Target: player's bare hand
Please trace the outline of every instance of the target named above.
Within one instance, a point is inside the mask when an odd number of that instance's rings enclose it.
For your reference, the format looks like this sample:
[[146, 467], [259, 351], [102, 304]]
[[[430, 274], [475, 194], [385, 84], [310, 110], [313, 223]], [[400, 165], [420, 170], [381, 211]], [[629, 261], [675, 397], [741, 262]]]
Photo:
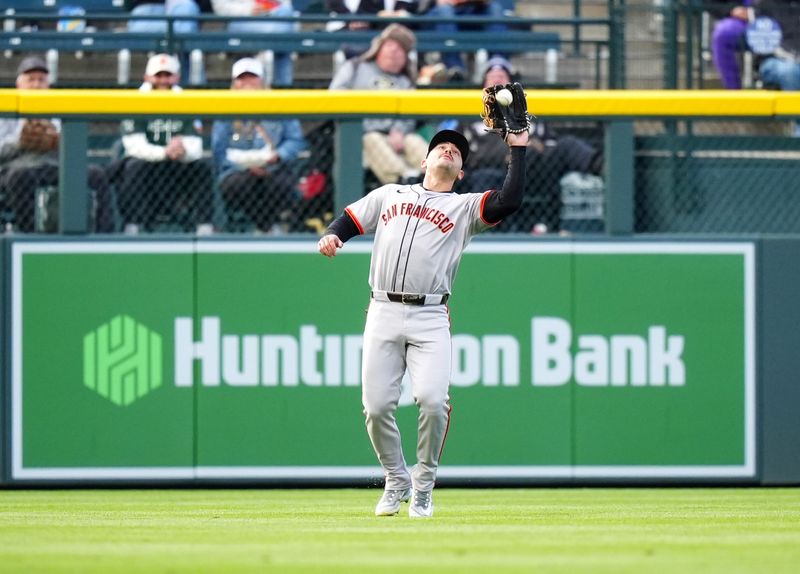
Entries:
[[319, 252], [327, 257], [333, 257], [336, 255], [336, 251], [343, 246], [343, 243], [337, 235], [329, 234], [324, 236], [319, 240], [318, 245]]
[[168, 158], [172, 160], [178, 160], [185, 156], [186, 151], [183, 145], [182, 138], [179, 136], [175, 136], [166, 144], [165, 152]]
[[404, 142], [405, 134], [401, 131], [397, 129], [392, 128], [388, 134], [387, 139], [388, 142], [392, 148], [396, 153], [402, 153], [404, 149]]

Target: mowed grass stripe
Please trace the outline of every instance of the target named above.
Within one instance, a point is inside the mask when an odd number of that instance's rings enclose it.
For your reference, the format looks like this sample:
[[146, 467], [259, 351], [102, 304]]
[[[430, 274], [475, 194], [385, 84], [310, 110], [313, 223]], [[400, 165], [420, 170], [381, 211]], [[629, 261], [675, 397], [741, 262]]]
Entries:
[[587, 489], [535, 489], [440, 489], [435, 492], [436, 517], [429, 521], [408, 519], [405, 504], [398, 517], [376, 518], [371, 513], [380, 491], [376, 489], [299, 490], [111, 490], [0, 491], [0, 572], [552, 572], [800, 572], [800, 489]]

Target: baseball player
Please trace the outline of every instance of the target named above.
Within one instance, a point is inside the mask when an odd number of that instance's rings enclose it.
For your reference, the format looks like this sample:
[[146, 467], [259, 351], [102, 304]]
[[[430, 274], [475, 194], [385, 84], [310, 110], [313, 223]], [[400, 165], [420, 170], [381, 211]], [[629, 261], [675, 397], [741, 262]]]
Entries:
[[[364, 334], [362, 373], [362, 397], [368, 434], [385, 474], [385, 490], [375, 509], [376, 516], [397, 515], [402, 502], [410, 500], [409, 517], [430, 517], [433, 513], [432, 489], [450, 418], [448, 390], [451, 364], [451, 344], [447, 303], [462, 254], [473, 235], [493, 226], [520, 206], [524, 189], [525, 155], [528, 133], [507, 133], [505, 140], [511, 148], [511, 158], [503, 188], [480, 193], [458, 194], [452, 192], [453, 184], [464, 176], [462, 166], [469, 153], [469, 144], [461, 133], [444, 129], [433, 136], [421, 166], [425, 171], [423, 183], [410, 185], [388, 184], [378, 188], [347, 207], [342, 215], [331, 223], [318, 245], [320, 253], [331, 258], [352, 236], [375, 233], [369, 278], [371, 297]], [[395, 413], [401, 393], [401, 381], [407, 368], [410, 374], [414, 399], [419, 409], [417, 452], [417, 464], [409, 470], [404, 459]]]

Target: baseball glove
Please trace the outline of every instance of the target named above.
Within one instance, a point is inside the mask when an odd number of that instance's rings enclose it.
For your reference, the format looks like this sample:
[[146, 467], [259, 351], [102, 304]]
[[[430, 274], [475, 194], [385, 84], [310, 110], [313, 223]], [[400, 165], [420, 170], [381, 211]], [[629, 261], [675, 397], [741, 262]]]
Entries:
[[[527, 131], [530, 127], [530, 117], [527, 111], [527, 105], [525, 93], [522, 85], [516, 82], [503, 85], [496, 85], [485, 88], [482, 95], [484, 108], [481, 117], [487, 130], [499, 134], [504, 140], [509, 133], [517, 134]], [[503, 90], [508, 90], [511, 94], [513, 100], [505, 105], [497, 100], [497, 93]]]
[[59, 140], [59, 134], [53, 123], [45, 119], [29, 119], [24, 123], [20, 133], [19, 142], [19, 148], [23, 151], [37, 153], [47, 153], [57, 149]]

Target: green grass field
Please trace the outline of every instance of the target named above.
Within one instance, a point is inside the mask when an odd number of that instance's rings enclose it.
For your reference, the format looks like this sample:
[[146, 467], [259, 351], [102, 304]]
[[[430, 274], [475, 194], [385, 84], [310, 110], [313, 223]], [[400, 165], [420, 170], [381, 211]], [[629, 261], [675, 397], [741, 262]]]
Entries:
[[118, 490], [0, 491], [0, 572], [172, 572], [407, 572], [700, 572], [704, 574], [740, 572], [800, 572], [800, 489], [440, 489], [435, 492], [436, 516], [430, 520], [408, 519], [405, 504], [399, 517], [372, 517], [373, 506], [381, 492], [376, 489], [334, 490]]

